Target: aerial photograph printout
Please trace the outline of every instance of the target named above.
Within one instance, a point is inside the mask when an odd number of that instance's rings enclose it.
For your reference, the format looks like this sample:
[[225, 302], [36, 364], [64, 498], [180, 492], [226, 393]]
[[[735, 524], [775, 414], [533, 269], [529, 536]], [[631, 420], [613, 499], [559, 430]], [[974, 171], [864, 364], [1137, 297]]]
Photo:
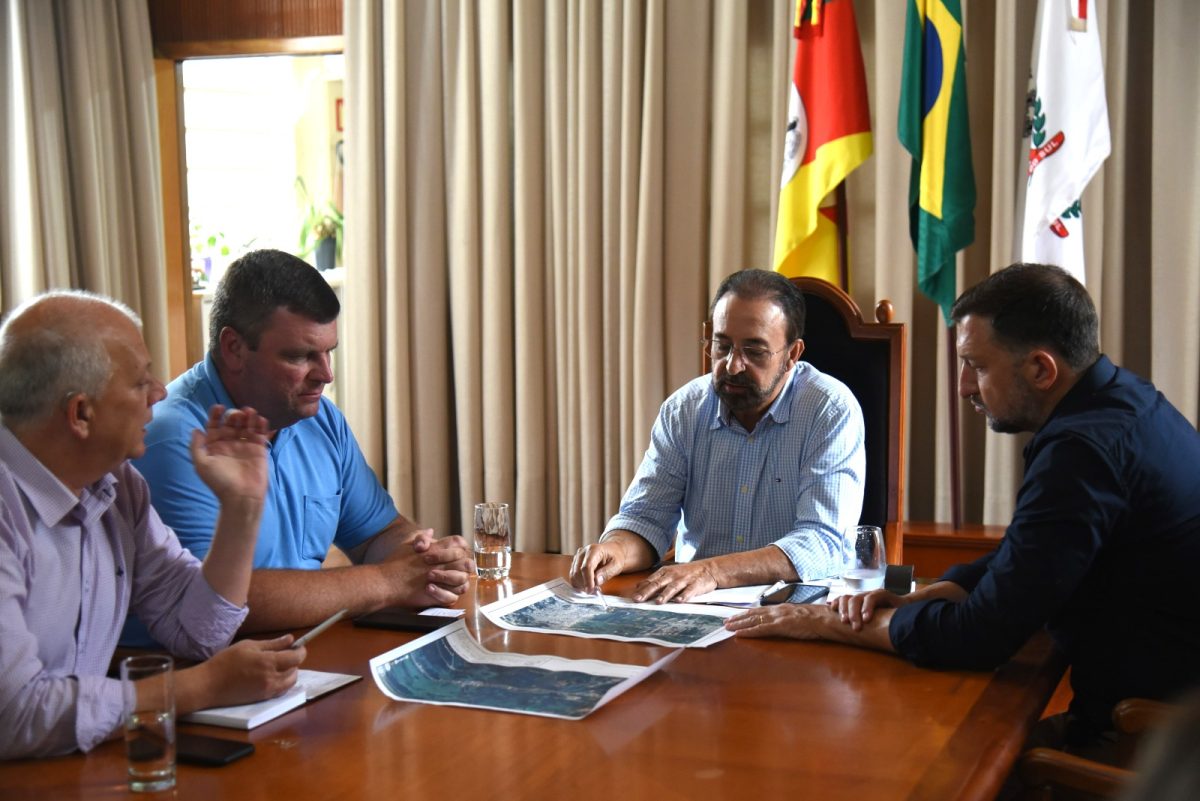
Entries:
[[673, 660], [681, 651], [676, 649], [650, 666], [616, 664], [597, 660], [575, 660], [552, 656], [490, 652], [480, 647], [461, 620], [370, 660], [371, 673], [382, 692], [395, 700], [479, 708], [569, 719], [583, 718]]
[[642, 642], [671, 647], [706, 647], [734, 635], [723, 627], [724, 619], [736, 613], [737, 609], [689, 604], [635, 603], [617, 596], [598, 597], [580, 594], [561, 577], [483, 607], [482, 611], [494, 623], [502, 628], [631, 642]]

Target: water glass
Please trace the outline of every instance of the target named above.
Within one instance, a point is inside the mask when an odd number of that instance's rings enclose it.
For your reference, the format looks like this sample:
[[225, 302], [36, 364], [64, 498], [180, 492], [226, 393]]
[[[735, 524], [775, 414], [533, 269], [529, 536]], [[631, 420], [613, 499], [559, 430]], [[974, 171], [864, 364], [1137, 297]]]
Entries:
[[883, 534], [879, 526], [857, 526], [848, 532], [844, 540], [845, 545], [853, 549], [844, 554], [844, 565], [842, 578], [847, 590], [856, 593], [883, 588], [887, 564]]
[[173, 659], [168, 655], [140, 655], [124, 658], [119, 666], [124, 702], [125, 730], [129, 787], [133, 792], [156, 792], [174, 788], [176, 779], [175, 701], [173, 679]]
[[482, 579], [503, 580], [509, 577], [513, 539], [510, 526], [508, 503], [476, 503], [474, 513], [474, 540], [473, 547], [478, 576]]

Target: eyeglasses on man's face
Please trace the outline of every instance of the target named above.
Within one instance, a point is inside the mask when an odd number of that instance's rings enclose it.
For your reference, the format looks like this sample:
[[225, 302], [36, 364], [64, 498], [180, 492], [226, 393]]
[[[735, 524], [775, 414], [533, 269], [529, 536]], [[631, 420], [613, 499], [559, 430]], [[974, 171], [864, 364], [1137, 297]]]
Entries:
[[774, 356], [788, 349], [787, 345], [780, 349], [773, 351], [765, 347], [750, 345], [736, 346], [727, 340], [715, 339], [701, 339], [705, 351], [714, 363], [728, 359], [736, 353], [740, 355], [744, 363], [759, 367], [767, 365]]

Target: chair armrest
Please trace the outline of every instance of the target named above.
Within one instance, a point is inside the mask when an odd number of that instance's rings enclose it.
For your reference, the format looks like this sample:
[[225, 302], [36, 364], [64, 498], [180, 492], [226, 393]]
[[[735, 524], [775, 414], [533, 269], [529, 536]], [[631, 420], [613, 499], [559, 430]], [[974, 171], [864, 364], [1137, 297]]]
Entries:
[[1157, 724], [1164, 719], [1176, 707], [1172, 704], [1140, 698], [1129, 698], [1121, 701], [1113, 709], [1113, 720], [1115, 728], [1123, 734], [1136, 735]]
[[1021, 756], [1018, 766], [1022, 780], [1033, 787], [1053, 786], [1062, 787], [1106, 797], [1114, 795], [1135, 776], [1131, 771], [1069, 754], [1059, 750], [1041, 747], [1030, 749]]

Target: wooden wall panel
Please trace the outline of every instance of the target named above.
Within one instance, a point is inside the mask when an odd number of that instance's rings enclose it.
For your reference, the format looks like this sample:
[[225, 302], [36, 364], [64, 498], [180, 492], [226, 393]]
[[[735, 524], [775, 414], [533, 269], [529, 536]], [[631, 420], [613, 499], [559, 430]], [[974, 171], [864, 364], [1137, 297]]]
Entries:
[[151, 21], [152, 37], [157, 57], [177, 59], [204, 56], [288, 53], [339, 52], [342, 46], [342, 0], [147, 0]]

